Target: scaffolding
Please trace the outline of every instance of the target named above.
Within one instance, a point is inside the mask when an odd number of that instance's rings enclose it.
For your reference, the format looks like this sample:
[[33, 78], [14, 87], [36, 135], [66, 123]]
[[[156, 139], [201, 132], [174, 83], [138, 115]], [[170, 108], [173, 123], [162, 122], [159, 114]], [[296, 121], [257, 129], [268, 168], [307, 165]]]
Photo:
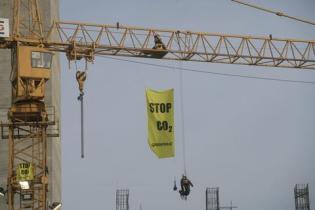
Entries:
[[116, 210], [129, 210], [129, 190], [127, 189], [120, 189], [116, 190]]
[[213, 188], [207, 188], [206, 191], [206, 210], [218, 210], [220, 209], [219, 200], [219, 188], [217, 187]]
[[294, 190], [295, 204], [296, 210], [310, 210], [309, 192], [308, 184], [296, 184]]

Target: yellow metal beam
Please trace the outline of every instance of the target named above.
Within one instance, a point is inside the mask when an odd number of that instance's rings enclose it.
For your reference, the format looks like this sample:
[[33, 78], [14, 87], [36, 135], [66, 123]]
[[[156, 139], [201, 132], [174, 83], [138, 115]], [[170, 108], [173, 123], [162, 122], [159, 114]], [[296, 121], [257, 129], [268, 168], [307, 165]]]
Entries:
[[[135, 57], [175, 60], [219, 63], [248, 65], [272, 67], [280, 67], [302, 69], [315, 69], [315, 40], [289, 39], [272, 37], [272, 35], [266, 36], [247, 36], [226, 34], [184, 31], [123, 26], [120, 24], [113, 25], [73, 22], [54, 22], [42, 39], [36, 39], [24, 37], [19, 37], [4, 39], [0, 42], [0, 47], [5, 48], [11, 48], [13, 43], [18, 42], [24, 45], [34, 46], [43, 45], [51, 51], [65, 52], [69, 59], [80, 59], [84, 57], [91, 61], [95, 56], [104, 55]], [[159, 36], [166, 49], [158, 48], [154, 48], [155, 44], [154, 39], [155, 35]]]
[[[46, 36], [44, 40], [44, 45], [51, 50], [65, 52], [72, 58], [76, 58], [87, 57], [91, 59], [96, 55], [109, 55], [150, 58], [160, 58], [174, 60], [195, 61], [219, 63], [263, 66], [274, 67], [283, 67], [305, 69], [315, 69], [315, 40], [284, 39], [280, 38], [274, 38], [270, 35], [267, 37], [234, 35], [173, 30], [154, 29], [150, 28], [131, 27], [119, 25], [105, 25], [85, 23], [67, 22], [55, 22]], [[159, 36], [167, 49], [153, 49], [155, 44], [154, 39], [155, 34]], [[155, 55], [165, 53], [162, 57]], [[53, 33], [58, 35], [52, 36]]]

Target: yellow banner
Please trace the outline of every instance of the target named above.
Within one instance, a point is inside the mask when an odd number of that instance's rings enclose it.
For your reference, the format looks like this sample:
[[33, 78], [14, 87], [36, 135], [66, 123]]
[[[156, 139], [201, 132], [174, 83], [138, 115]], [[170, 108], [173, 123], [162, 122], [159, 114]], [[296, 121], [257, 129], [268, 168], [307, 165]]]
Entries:
[[159, 158], [163, 158], [174, 157], [174, 152], [175, 148], [174, 141], [174, 98], [173, 94], [174, 90], [172, 89], [164, 91], [158, 91], [147, 89], [146, 92], [147, 109], [148, 119], [148, 142], [151, 149], [157, 156]]
[[30, 181], [34, 179], [34, 177], [33, 168], [31, 163], [21, 163], [18, 165], [17, 176], [18, 181]]

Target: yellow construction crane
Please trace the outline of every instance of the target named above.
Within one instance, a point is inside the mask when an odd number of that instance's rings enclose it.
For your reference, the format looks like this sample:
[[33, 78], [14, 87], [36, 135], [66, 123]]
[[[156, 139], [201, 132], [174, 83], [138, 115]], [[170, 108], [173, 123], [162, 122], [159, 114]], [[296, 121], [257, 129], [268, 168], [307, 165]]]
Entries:
[[[47, 210], [47, 192], [49, 181], [47, 174], [47, 137], [54, 137], [59, 135], [58, 131], [53, 131], [52, 127], [56, 124], [53, 108], [46, 107], [44, 99], [46, 82], [51, 78], [51, 67], [53, 52], [64, 52], [69, 60], [84, 59], [88, 62], [93, 62], [96, 55], [105, 55], [160, 59], [248, 65], [302, 69], [315, 69], [315, 40], [282, 39], [269, 37], [246, 36], [174, 30], [168, 30], [125, 26], [118, 23], [114, 25], [56, 21], [50, 26], [49, 31], [44, 32], [38, 6], [37, 0], [14, 0], [13, 13], [13, 27], [11, 36], [0, 38], [0, 48], [12, 49], [12, 70], [10, 79], [12, 84], [12, 105], [8, 112], [8, 123], [1, 123], [2, 138], [8, 139], [9, 154], [9, 164], [7, 184], [8, 210], [22, 210], [26, 209]], [[83, 85], [86, 75], [78, 73], [77, 78], [80, 85], [81, 96], [83, 96]], [[21, 202], [14, 202], [18, 198]]]

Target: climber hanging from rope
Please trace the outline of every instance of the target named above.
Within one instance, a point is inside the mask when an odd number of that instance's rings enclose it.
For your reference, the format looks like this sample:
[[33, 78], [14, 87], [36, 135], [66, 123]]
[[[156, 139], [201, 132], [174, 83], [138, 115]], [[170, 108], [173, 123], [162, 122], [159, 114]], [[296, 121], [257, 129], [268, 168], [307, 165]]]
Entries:
[[181, 186], [181, 190], [179, 190], [179, 191], [181, 198], [187, 200], [187, 196], [189, 195], [190, 191], [190, 187], [193, 187], [193, 185], [191, 181], [184, 175], [183, 175], [180, 182]]
[[[184, 172], [181, 179], [180, 184], [181, 188], [179, 191], [180, 197], [185, 200], [187, 200], [187, 197], [190, 193], [190, 187], [193, 187], [193, 185], [191, 181], [187, 178], [186, 159], [186, 153], [185, 136], [185, 132], [184, 113], [184, 104], [183, 95], [184, 97], [183, 90], [183, 76], [182, 71], [179, 71], [180, 81], [180, 97], [181, 111], [182, 129], [183, 149], [183, 160]], [[176, 191], [177, 191], [176, 182], [176, 180], [174, 180], [174, 185], [173, 190]], [[181, 67], [181, 63], [178, 64], [180, 64], [180, 68], [178, 69], [182, 69]]]

